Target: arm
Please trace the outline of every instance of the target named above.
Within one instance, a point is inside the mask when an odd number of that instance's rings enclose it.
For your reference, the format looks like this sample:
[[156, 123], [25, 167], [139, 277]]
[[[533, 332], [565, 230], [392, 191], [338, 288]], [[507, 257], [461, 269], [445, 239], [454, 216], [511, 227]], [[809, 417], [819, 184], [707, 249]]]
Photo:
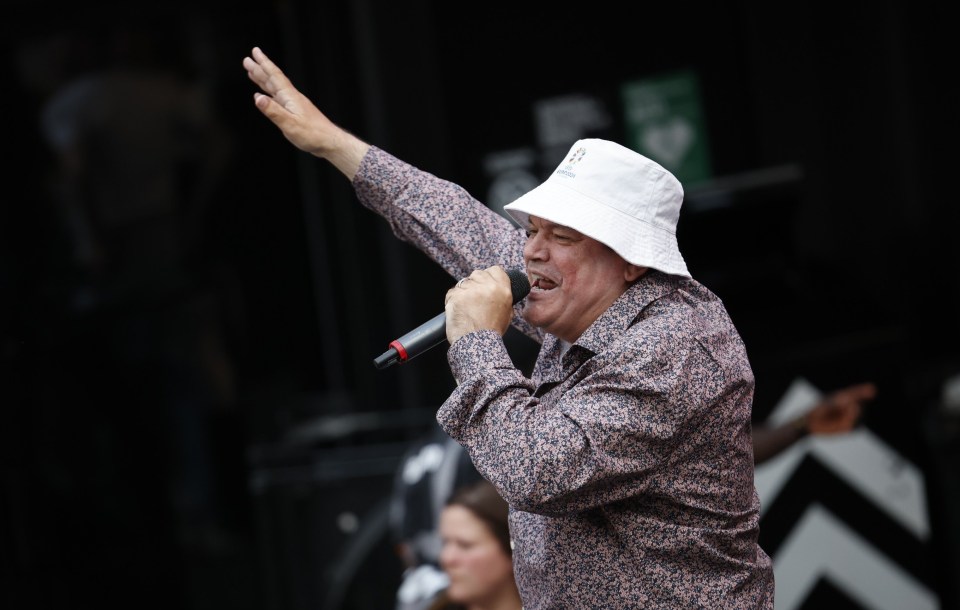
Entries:
[[266, 117], [278, 127], [286, 138], [299, 149], [328, 161], [349, 179], [353, 180], [370, 145], [334, 124], [305, 96], [297, 90], [286, 76], [259, 48], [254, 47], [250, 56], [242, 59], [249, 78], [264, 92], [254, 94], [255, 105]]
[[[296, 89], [285, 74], [256, 46], [243, 62], [249, 78], [265, 93], [256, 93], [254, 97], [257, 108], [280, 129], [284, 136], [299, 149], [328, 161], [350, 180], [361, 203], [384, 218], [398, 238], [417, 247], [454, 277], [461, 278], [478, 269], [488, 268], [492, 265], [515, 266], [522, 263], [523, 232], [471, 196], [461, 187], [413, 167], [372, 146], [334, 124], [305, 96]], [[521, 305], [512, 308], [515, 326], [529, 336], [539, 341], [539, 333], [519, 316]]]
[[[552, 515], [570, 514], [630, 498], [678, 480], [726, 480], [722, 498], [711, 495], [715, 507], [743, 500], [729, 491], [738, 475], [752, 483], [752, 470], [742, 468], [750, 459], [750, 441], [748, 433], [749, 401], [742, 396], [753, 386], [727, 387], [728, 378], [717, 374], [718, 366], [693, 340], [667, 339], [643, 332], [643, 341], [627, 337], [600, 354], [577, 353], [579, 346], [572, 347], [568, 355], [585, 363], [557, 385], [540, 389], [513, 367], [496, 332], [480, 331], [463, 336], [452, 345], [447, 356], [459, 385], [438, 412], [438, 420], [447, 433], [466, 448], [478, 470], [519, 510]], [[700, 374], [677, 378], [665, 373], [679, 363]]]
[[759, 464], [774, 457], [791, 446], [800, 439], [810, 434], [820, 434], [825, 435], [846, 433], [853, 429], [861, 415], [863, 405], [874, 398], [876, 394], [876, 386], [871, 383], [862, 383], [843, 388], [828, 395], [802, 416], [779, 426], [756, 425], [753, 430], [754, 462]]
[[280, 129], [284, 136], [299, 149], [330, 162], [351, 181], [361, 203], [386, 219], [396, 236], [420, 249], [455, 277], [462, 278], [474, 270], [496, 264], [515, 265], [522, 260], [523, 234], [509, 222], [473, 198], [464, 189], [405, 163], [378, 149], [368, 156], [372, 146], [334, 124], [312, 102], [296, 89], [284, 73], [257, 47], [242, 61], [249, 78], [265, 92], [254, 95], [257, 108]]

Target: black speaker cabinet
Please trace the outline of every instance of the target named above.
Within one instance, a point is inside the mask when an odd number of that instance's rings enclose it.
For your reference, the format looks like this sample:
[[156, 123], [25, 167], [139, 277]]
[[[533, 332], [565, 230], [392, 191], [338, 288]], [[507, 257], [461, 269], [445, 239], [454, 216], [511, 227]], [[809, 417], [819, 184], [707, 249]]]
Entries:
[[394, 551], [387, 518], [389, 498], [396, 470], [407, 444], [397, 443], [317, 450], [301, 447], [259, 447], [250, 451], [251, 471], [249, 481], [254, 507], [259, 548], [262, 587], [268, 610], [367, 610], [392, 609], [402, 570], [400, 559]]

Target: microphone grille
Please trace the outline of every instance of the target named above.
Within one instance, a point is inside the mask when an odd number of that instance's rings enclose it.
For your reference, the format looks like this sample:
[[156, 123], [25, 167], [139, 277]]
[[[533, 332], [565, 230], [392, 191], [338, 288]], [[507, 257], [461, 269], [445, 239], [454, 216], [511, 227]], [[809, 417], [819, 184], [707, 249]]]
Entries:
[[530, 285], [526, 273], [520, 268], [511, 268], [506, 270], [510, 280], [514, 305], [524, 298], [525, 298], [530, 291]]

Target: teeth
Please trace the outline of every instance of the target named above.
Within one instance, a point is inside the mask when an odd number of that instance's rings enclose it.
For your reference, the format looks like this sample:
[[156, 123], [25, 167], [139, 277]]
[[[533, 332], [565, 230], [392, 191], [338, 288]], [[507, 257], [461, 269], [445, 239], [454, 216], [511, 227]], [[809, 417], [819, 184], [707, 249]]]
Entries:
[[[530, 273], [532, 289], [543, 291], [551, 290], [556, 287], [556, 283], [547, 278], [535, 273]], [[550, 286], [548, 287], [543, 287], [544, 282]]]

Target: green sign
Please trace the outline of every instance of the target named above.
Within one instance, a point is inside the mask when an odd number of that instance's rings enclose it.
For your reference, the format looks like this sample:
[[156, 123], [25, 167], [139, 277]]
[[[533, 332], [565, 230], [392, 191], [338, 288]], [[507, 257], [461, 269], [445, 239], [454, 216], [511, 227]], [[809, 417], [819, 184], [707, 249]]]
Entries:
[[624, 83], [620, 90], [624, 109], [627, 146], [656, 161], [672, 172], [685, 187], [710, 178], [712, 174], [706, 126], [702, 111], [700, 92], [696, 74], [690, 70]]

